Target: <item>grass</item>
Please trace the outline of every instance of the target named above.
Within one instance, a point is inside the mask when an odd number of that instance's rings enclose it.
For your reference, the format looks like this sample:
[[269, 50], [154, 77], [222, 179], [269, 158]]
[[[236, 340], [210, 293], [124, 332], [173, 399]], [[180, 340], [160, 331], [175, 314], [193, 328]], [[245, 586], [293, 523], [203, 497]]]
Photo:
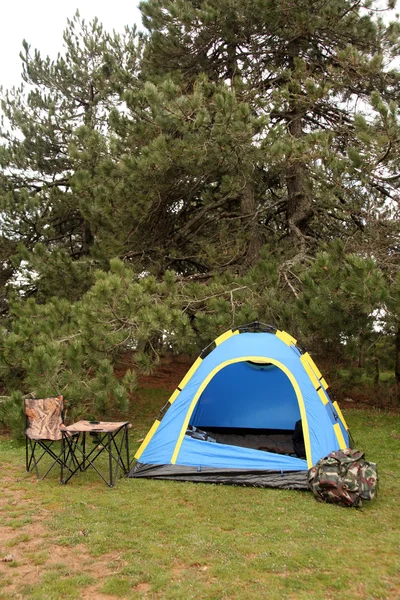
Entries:
[[[400, 595], [399, 477], [400, 415], [371, 411], [346, 411], [345, 415], [359, 448], [367, 450], [367, 458], [379, 463], [380, 491], [378, 499], [360, 511], [317, 503], [309, 492], [303, 492], [145, 480], [120, 479], [114, 489], [108, 489], [95, 473], [88, 472], [75, 478], [66, 486], [59, 486], [56, 471], [45, 480], [37, 482], [35, 476], [24, 471], [24, 448], [6, 437], [0, 439], [0, 462], [2, 469], [2, 494], [0, 498], [0, 558], [12, 553], [14, 560], [0, 563], [0, 600], [22, 597], [32, 599], [117, 598], [244, 600], [257, 598], [280, 599], [327, 599], [340, 597], [367, 599], [399, 599]], [[151, 390], [144, 392], [132, 418], [131, 443], [133, 448], [146, 433], [168, 392]]]

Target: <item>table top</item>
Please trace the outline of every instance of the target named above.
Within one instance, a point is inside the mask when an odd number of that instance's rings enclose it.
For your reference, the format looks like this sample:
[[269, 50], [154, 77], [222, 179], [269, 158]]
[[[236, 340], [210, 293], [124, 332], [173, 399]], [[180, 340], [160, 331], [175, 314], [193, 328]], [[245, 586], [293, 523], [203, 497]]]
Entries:
[[118, 429], [124, 426], [129, 425], [129, 422], [103, 422], [101, 421], [96, 423], [84, 420], [72, 424], [68, 426], [62, 425], [60, 427], [61, 431], [73, 433], [84, 432], [102, 432], [113, 433]]

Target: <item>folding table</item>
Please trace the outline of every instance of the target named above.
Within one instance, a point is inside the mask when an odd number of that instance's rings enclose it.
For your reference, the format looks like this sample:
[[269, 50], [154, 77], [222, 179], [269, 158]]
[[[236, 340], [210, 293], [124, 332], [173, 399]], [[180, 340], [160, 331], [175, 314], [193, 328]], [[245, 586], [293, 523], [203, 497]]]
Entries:
[[[128, 438], [129, 422], [99, 422], [83, 420], [68, 426], [62, 425], [60, 429], [62, 436], [62, 447], [64, 455], [64, 459], [61, 464], [60, 483], [65, 484], [75, 475], [91, 466], [109, 487], [114, 486], [120, 467], [124, 474], [128, 473], [130, 464]], [[105, 450], [108, 455], [108, 480], [95, 463], [98, 458]], [[88, 448], [86, 434], [94, 437], [94, 447]]]

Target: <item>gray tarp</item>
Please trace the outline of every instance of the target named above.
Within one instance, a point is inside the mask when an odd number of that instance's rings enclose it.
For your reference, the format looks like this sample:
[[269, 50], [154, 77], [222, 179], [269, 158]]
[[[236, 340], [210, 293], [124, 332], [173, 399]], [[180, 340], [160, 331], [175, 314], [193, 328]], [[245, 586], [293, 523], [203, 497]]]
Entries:
[[270, 488], [274, 488], [304, 490], [308, 489], [307, 475], [307, 471], [295, 471], [287, 472], [265, 471], [257, 470], [251, 471], [243, 469], [222, 469], [206, 467], [192, 467], [168, 464], [164, 465], [154, 465], [137, 462], [133, 467], [128, 476], [132, 478], [147, 478], [169, 480], [215, 483]]

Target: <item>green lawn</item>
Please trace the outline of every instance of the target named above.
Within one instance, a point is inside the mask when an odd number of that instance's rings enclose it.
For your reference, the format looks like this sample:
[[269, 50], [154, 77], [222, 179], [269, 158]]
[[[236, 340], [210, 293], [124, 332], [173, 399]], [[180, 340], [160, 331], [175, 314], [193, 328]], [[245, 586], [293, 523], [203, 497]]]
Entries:
[[[376, 501], [361, 511], [316, 503], [311, 493], [201, 484], [121, 479], [114, 489], [110, 489], [93, 473], [87, 472], [75, 478], [66, 486], [59, 486], [57, 474], [37, 483], [35, 476], [24, 471], [24, 447], [4, 436], [0, 440], [1, 481], [0, 510], [0, 560], [7, 556], [10, 562], [0, 562], [0, 599], [28, 598], [32, 600], [74, 598], [110, 599], [114, 598], [201, 599], [329, 599], [333, 598], [400, 599], [400, 471], [399, 466], [400, 416], [376, 411], [346, 411], [345, 415], [359, 448], [367, 450], [367, 458], [379, 462], [380, 494]], [[168, 392], [147, 390], [138, 404], [132, 418], [131, 442], [133, 448], [146, 432]]]

